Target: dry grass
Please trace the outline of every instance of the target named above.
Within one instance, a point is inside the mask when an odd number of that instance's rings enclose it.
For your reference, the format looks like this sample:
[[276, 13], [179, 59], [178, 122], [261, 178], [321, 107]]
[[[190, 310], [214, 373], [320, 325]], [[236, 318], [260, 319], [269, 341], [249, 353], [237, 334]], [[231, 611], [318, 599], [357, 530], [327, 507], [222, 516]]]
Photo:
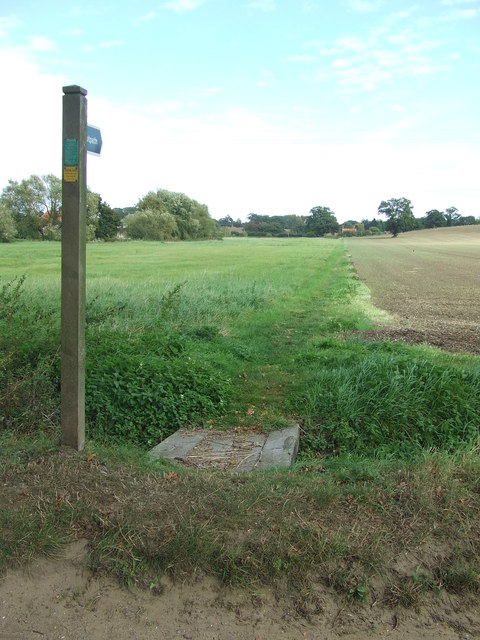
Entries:
[[[288, 471], [259, 474], [231, 474], [150, 464], [142, 455], [119, 462], [119, 453], [100, 450], [78, 454], [66, 449], [51, 448], [37, 454], [19, 451], [2, 466], [3, 493], [0, 499], [3, 568], [27, 561], [33, 553], [52, 553], [70, 538], [88, 538], [91, 568], [117, 576], [124, 584], [153, 585], [164, 575], [187, 580], [198, 572], [216, 577], [228, 585], [254, 589], [271, 586], [279, 593], [303, 600], [315, 594], [315, 584], [330, 588], [350, 599], [383, 598], [384, 585], [391, 585], [387, 603], [415, 596], [416, 587], [404, 593], [419, 568], [438, 587], [475, 592], [480, 572], [480, 533], [477, 526], [480, 501], [478, 478], [480, 463], [474, 453], [456, 464], [434, 457], [412, 466], [341, 461], [305, 466]], [[413, 558], [399, 571], [397, 558]]]

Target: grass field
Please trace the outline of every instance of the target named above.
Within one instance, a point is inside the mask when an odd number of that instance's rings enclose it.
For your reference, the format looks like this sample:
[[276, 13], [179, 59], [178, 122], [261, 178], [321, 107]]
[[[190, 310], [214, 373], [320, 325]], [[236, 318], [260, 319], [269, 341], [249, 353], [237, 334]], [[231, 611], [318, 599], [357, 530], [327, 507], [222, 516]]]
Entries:
[[[164, 574], [184, 577], [199, 571], [218, 577], [223, 583], [257, 589], [267, 585], [292, 598], [302, 613], [314, 610], [319, 588], [330, 590], [351, 602], [375, 598], [388, 606], [416, 606], [429, 594], [442, 589], [466, 597], [480, 591], [479, 476], [480, 370], [478, 357], [392, 341], [370, 341], [379, 320], [400, 322], [397, 310], [382, 301], [381, 292], [401, 288], [378, 277], [404, 273], [404, 265], [433, 264], [437, 275], [444, 266], [451, 279], [458, 250], [449, 244], [441, 256], [410, 233], [396, 240], [356, 240], [348, 243], [357, 270], [374, 292], [375, 308], [348, 257], [342, 241], [310, 239], [243, 239], [201, 243], [117, 243], [88, 245], [87, 326], [87, 451], [79, 455], [59, 448], [59, 308], [60, 246], [53, 243], [18, 243], [0, 246], [0, 337], [1, 479], [4, 489], [0, 498], [1, 568], [27, 561], [33, 553], [51, 553], [74, 536], [89, 539], [90, 566], [117, 576], [127, 584], [155, 585]], [[293, 469], [240, 477], [150, 463], [144, 450], [183, 424], [243, 429], [267, 429], [298, 421], [303, 434], [299, 461]], [[395, 568], [392, 561], [411, 554], [419, 560]], [[473, 249], [460, 243], [465, 260]], [[412, 263], [413, 249], [420, 254], [419, 263]], [[377, 278], [363, 276], [362, 267]]]
[[[132, 437], [140, 429], [145, 436], [145, 422], [153, 423], [146, 442], [150, 444], [165, 435], [165, 430], [195, 419], [205, 424], [221, 415], [222, 424], [231, 426], [235, 423], [268, 426], [288, 417], [287, 399], [299, 369], [296, 362], [312, 341], [337, 329], [368, 325], [364, 307], [356, 309], [351, 300], [355, 287], [341, 244], [315, 241], [249, 241], [232, 240], [223, 242], [178, 244], [135, 243], [88, 245], [87, 362], [92, 397], [89, 425], [105, 428], [104, 421], [116, 422], [121, 436], [129, 429]], [[4, 281], [25, 273], [25, 299], [34, 319], [39, 306], [51, 325], [49, 341], [58, 340], [59, 245], [37, 244], [31, 252], [24, 243], [2, 248], [0, 267]], [[190, 416], [188, 406], [180, 416], [141, 413], [140, 404], [180, 405], [179, 398], [173, 403], [170, 391], [166, 390], [164, 399], [147, 394], [144, 379], [160, 367], [171, 365], [189, 388], [194, 383], [179, 371], [187, 363], [190, 370], [197, 368], [197, 380], [213, 377], [210, 397], [202, 404], [207, 388], [198, 389]], [[122, 397], [136, 392], [137, 417], [133, 417], [133, 407], [126, 406], [126, 415], [104, 413], [115, 390], [106, 388], [114, 379], [119, 382]], [[104, 408], [102, 416], [95, 410], [101, 403]], [[51, 344], [50, 353], [53, 358], [55, 346]]]

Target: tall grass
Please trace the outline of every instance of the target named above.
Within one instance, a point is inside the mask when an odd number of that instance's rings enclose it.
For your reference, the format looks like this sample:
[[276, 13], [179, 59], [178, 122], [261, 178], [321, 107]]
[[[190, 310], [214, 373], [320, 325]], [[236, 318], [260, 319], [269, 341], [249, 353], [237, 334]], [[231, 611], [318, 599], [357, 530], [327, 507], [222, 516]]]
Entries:
[[[88, 436], [150, 446], [181, 426], [198, 425], [267, 427], [295, 420], [304, 427], [303, 456], [348, 453], [381, 456], [406, 456], [426, 450], [450, 451], [474, 445], [478, 437], [480, 394], [478, 359], [444, 354], [424, 347], [368, 343], [348, 338], [349, 333], [370, 326], [370, 317], [378, 318], [350, 265], [340, 241], [286, 240], [233, 240], [220, 243], [134, 243], [89, 245], [87, 296], [87, 369], [86, 388]], [[60, 338], [59, 259], [58, 245], [46, 243], [17, 243], [2, 249], [0, 256], [0, 425], [25, 431], [59, 427]]]
[[313, 371], [302, 397], [296, 396], [293, 400], [304, 420], [306, 434], [303, 448], [328, 453], [359, 453], [365, 455], [407, 457], [426, 450], [457, 451], [459, 447], [470, 448], [478, 443], [480, 419], [480, 365], [467, 370], [436, 363], [433, 354], [429, 357], [413, 349], [401, 349], [402, 353], [379, 347], [375, 353], [366, 349], [343, 362], [337, 358]]

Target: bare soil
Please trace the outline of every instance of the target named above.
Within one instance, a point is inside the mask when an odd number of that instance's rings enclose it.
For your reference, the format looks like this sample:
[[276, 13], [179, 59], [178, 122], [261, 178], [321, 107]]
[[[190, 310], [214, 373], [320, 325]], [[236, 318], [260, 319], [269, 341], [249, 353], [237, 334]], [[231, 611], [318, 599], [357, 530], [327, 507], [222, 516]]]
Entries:
[[480, 637], [480, 613], [473, 600], [469, 603], [447, 594], [432, 596], [422, 604], [421, 610], [383, 607], [378, 601], [367, 605], [350, 605], [327, 590], [319, 594], [315, 613], [305, 616], [296, 614], [288, 602], [276, 601], [269, 593], [260, 593], [250, 596], [223, 588], [214, 580], [203, 577], [187, 584], [164, 583], [162, 592], [154, 594], [143, 590], [128, 591], [109, 579], [95, 576], [85, 567], [85, 540], [72, 544], [61, 558], [36, 560], [29, 568], [27, 573], [23, 570], [10, 571], [0, 584], [0, 636], [5, 640], [26, 640], [44, 638], [51, 640], [97, 640], [112, 637], [118, 640], [182, 639], [209, 640], [258, 640], [274, 638], [296, 639], [307, 638], [322, 640], [340, 637], [361, 640], [376, 638], [468, 639]]
[[363, 334], [373, 339], [399, 341], [416, 344], [423, 343], [455, 352], [480, 353], [480, 226], [468, 226], [405, 233], [397, 237], [363, 238], [349, 240], [347, 247], [358, 275], [371, 291], [373, 304], [387, 311], [393, 318], [393, 326], [383, 327]]

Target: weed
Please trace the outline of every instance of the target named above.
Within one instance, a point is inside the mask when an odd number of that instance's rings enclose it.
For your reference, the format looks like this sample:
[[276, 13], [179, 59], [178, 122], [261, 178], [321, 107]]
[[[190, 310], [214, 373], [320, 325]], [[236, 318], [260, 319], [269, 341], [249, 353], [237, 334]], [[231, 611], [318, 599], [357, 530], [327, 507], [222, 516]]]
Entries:
[[399, 606], [406, 608], [418, 607], [422, 593], [422, 587], [420, 583], [409, 576], [406, 576], [387, 586], [385, 590], [384, 597], [385, 602], [391, 607], [395, 607]]
[[23, 275], [3, 284], [0, 281], [0, 320], [12, 320], [17, 313], [24, 308], [25, 304], [22, 294], [23, 292], [23, 287], [26, 277], [27, 276]]
[[346, 596], [347, 602], [352, 602], [367, 603], [369, 591], [368, 588], [367, 580], [363, 580], [365, 581], [358, 582], [351, 587], [349, 589]]
[[440, 586], [450, 592], [460, 594], [468, 592], [473, 593], [480, 593], [480, 572], [477, 566], [473, 566], [457, 560], [452, 563], [445, 563], [440, 567], [436, 573], [436, 577]]

